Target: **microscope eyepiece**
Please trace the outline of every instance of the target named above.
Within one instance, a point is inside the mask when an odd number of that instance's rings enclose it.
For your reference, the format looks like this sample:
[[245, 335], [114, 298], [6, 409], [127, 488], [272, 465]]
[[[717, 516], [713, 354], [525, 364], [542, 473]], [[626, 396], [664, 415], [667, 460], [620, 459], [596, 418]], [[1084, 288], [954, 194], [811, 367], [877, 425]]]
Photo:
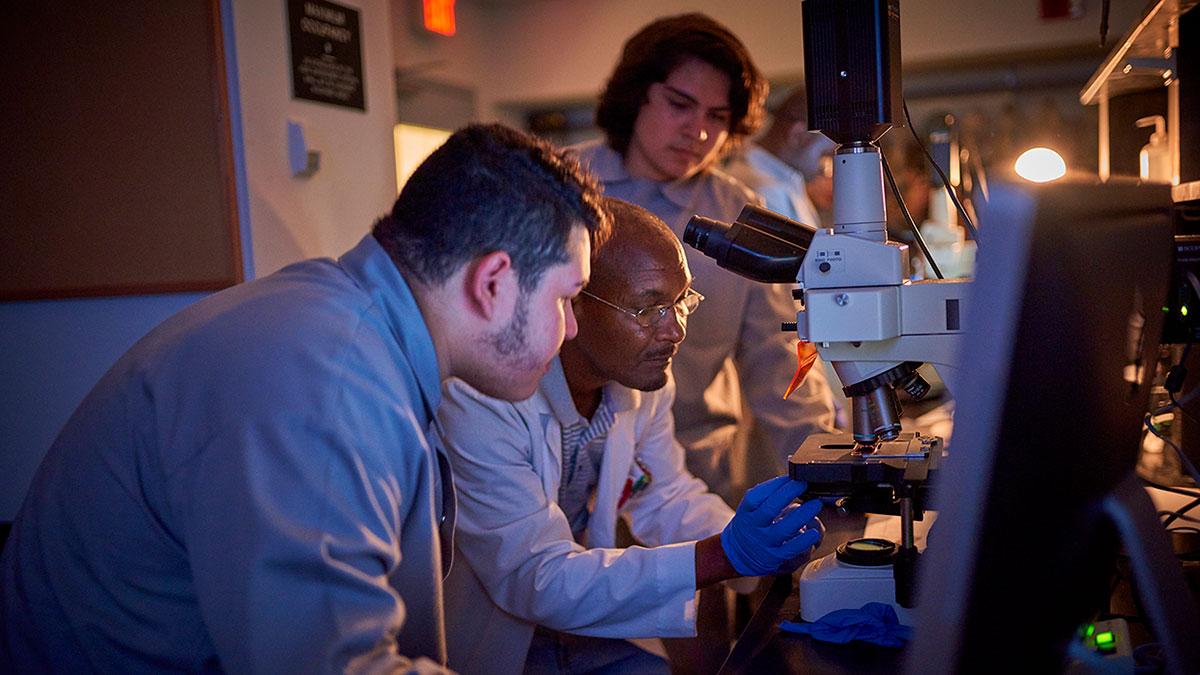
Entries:
[[756, 281], [768, 283], [795, 283], [802, 262], [815, 233], [815, 227], [794, 221], [763, 208], [748, 204], [734, 223], [728, 224], [700, 216], [693, 216], [685, 228], [683, 242], [715, 260], [719, 266]]
[[708, 241], [711, 235], [715, 234], [713, 249], [715, 254], [718, 248], [728, 248], [728, 232], [731, 225], [697, 215], [692, 217], [686, 227], [682, 238], [684, 243], [713, 257], [718, 257], [713, 254], [709, 254]]

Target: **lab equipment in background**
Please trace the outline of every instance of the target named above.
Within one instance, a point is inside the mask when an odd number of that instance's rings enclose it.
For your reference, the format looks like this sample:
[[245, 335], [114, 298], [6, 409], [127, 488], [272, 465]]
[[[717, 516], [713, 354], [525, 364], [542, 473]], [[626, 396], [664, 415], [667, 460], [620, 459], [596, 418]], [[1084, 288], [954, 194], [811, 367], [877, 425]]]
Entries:
[[1154, 131], [1150, 135], [1148, 143], [1142, 148], [1139, 154], [1139, 177], [1143, 182], [1164, 183], [1170, 183], [1172, 174], [1172, 164], [1165, 126], [1165, 119], [1160, 115], [1152, 115], [1137, 120], [1136, 126], [1140, 128], [1153, 127]]
[[1066, 675], [1095, 675], [1099, 673], [1137, 673], [1128, 623], [1123, 619], [1118, 618], [1088, 624], [1081, 628], [1069, 647], [1070, 662], [1065, 670]]
[[1200, 112], [1200, 11], [1195, 0], [1163, 0], [1146, 3], [1143, 14], [1110, 52], [1080, 92], [1079, 99], [1083, 105], [1098, 105], [1098, 168], [1101, 181], [1107, 181], [1112, 176], [1137, 176], [1139, 150], [1147, 138], [1134, 128], [1136, 121], [1151, 115], [1165, 116], [1165, 142], [1170, 163], [1166, 181], [1173, 185], [1172, 198], [1177, 203], [1200, 200]]
[[1148, 403], [1163, 317], [1159, 300], [1167, 295], [1172, 228], [1169, 186], [1069, 184], [996, 186], [982, 218], [988, 234], [970, 301], [989, 313], [970, 326], [961, 355], [973, 376], [955, 391], [958, 408], [953, 451], [935, 484], [939, 526], [927, 550], [921, 575], [915, 641], [907, 657], [908, 672], [1019, 671], [1061, 669], [1076, 628], [1106, 608], [1119, 542], [1130, 559], [1146, 620], [1166, 653], [1170, 672], [1192, 672], [1200, 659], [1200, 615], [1153, 507], [1134, 474], [1143, 418]]
[[[921, 231], [940, 270], [946, 278], [967, 278], [973, 275], [977, 246], [975, 241], [967, 239], [965, 231], [958, 223], [958, 214], [944, 188], [939, 184], [930, 189], [928, 217], [921, 225]], [[922, 274], [924, 278], [933, 278], [926, 265], [922, 265]]]
[[[1195, 0], [1172, 0], [1148, 3], [1141, 17], [1108, 55], [1079, 94], [1083, 105], [1099, 105], [1099, 171], [1102, 181], [1114, 176], [1138, 176], [1143, 180], [1164, 180], [1170, 182], [1175, 224], [1176, 273], [1165, 308], [1168, 313], [1163, 342], [1182, 345], [1200, 339], [1196, 294], [1180, 271], [1185, 268], [1200, 275], [1200, 190], [1200, 83], [1200, 3]], [[1181, 440], [1182, 451], [1190, 456], [1193, 464], [1200, 464], [1200, 425], [1191, 422], [1200, 412], [1200, 401], [1193, 400], [1178, 406], [1159, 406], [1154, 422], [1168, 438]], [[1172, 472], [1169, 442], [1165, 454], [1158, 452], [1158, 439], [1149, 436], [1143, 461], [1144, 474], [1159, 481], [1168, 480]], [[1162, 145], [1170, 162], [1167, 176], [1162, 175]], [[1200, 353], [1190, 355], [1192, 372], [1200, 370]], [[1134, 127], [1153, 124], [1155, 128], [1147, 144], [1147, 135]], [[1161, 127], [1155, 117], [1166, 118]]]
[[1143, 441], [1139, 470], [1143, 477], [1162, 486], [1196, 487], [1197, 482], [1187, 475], [1180, 453], [1186, 455], [1194, 466], [1200, 463], [1200, 403], [1183, 389], [1195, 390], [1195, 374], [1200, 373], [1200, 352], [1192, 349], [1200, 339], [1200, 201], [1175, 203], [1173, 209], [1175, 229], [1171, 278], [1168, 297], [1162, 308], [1164, 312], [1163, 344], [1150, 412], [1149, 426]]
[[[976, 251], [976, 242], [967, 239], [965, 229], [960, 225], [958, 213], [942, 181], [941, 174], [945, 175], [955, 188], [962, 186], [965, 179], [962, 158], [963, 152], [959, 145], [958, 124], [953, 115], [947, 114], [941, 117], [941, 123], [929, 133], [929, 151], [934, 160], [942, 169], [941, 173], [930, 170], [930, 184], [928, 218], [919, 226], [934, 260], [945, 278], [964, 278], [972, 276]], [[925, 279], [935, 277], [922, 258], [922, 273]]]
[[[823, 483], [814, 473], [832, 470], [846, 478], [823, 481], [846, 498], [846, 507], [895, 509], [913, 520], [934, 475], [941, 526], [929, 550], [918, 587], [917, 643], [909, 661], [911, 671], [1061, 669], [1073, 632], [1103, 606], [1119, 537], [1131, 558], [1146, 615], [1178, 673], [1200, 660], [1200, 619], [1160, 525], [1133, 472], [1162, 317], [1170, 236], [1170, 197], [1167, 187], [1068, 184], [1009, 186], [994, 191], [981, 216], [991, 233], [981, 252], [981, 284], [956, 280], [907, 283], [907, 248], [885, 239], [878, 139], [889, 127], [898, 94], [897, 6], [876, 1], [806, 0], [803, 6], [810, 125], [840, 144], [835, 156], [833, 229], [811, 231], [757, 212], [728, 227], [693, 218], [683, 238], [734, 272], [778, 283], [794, 268], [802, 308], [795, 327], [801, 339], [813, 341], [855, 399], [853, 437], [809, 439], [789, 460], [791, 473], [818, 491]], [[918, 362], [934, 363], [959, 403], [954, 456], [943, 463], [940, 446], [899, 434], [896, 388], [922, 395], [921, 380], [911, 377]], [[962, 356], [958, 349], [963, 327], [974, 318], [977, 322]], [[896, 569], [895, 602], [904, 604], [904, 574]], [[958, 378], [957, 364], [971, 364], [971, 380]], [[851, 38], [869, 45], [859, 50], [840, 46]], [[988, 308], [986, 318], [969, 313], [971, 306]], [[871, 55], [861, 63], [846, 62], [850, 54]], [[902, 533], [901, 549], [917, 547]], [[892, 452], [895, 439], [911, 447]]]
[[[1138, 462], [1138, 473], [1147, 480], [1159, 485], [1172, 486], [1185, 484], [1180, 460], [1168, 443], [1181, 448], [1184, 444], [1182, 433], [1186, 421], [1180, 411], [1171, 406], [1170, 394], [1165, 387], [1165, 373], [1160, 364], [1159, 374], [1156, 378], [1151, 392], [1150, 417], [1148, 421], [1158, 432], [1153, 434], [1148, 428], [1143, 435]], [[1159, 364], [1181, 363], [1184, 349], [1179, 346], [1164, 345], [1160, 352]]]

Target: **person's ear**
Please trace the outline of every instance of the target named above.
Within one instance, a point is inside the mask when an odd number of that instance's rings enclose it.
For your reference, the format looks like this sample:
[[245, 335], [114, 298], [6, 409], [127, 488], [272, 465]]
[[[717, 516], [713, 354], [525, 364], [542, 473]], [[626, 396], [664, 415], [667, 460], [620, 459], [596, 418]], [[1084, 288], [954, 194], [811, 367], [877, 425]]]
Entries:
[[487, 321], [492, 321], [508, 302], [507, 297], [515, 292], [517, 287], [516, 274], [509, 253], [502, 251], [495, 251], [478, 257], [469, 263], [464, 281], [467, 305], [469, 309], [478, 313], [480, 317]]

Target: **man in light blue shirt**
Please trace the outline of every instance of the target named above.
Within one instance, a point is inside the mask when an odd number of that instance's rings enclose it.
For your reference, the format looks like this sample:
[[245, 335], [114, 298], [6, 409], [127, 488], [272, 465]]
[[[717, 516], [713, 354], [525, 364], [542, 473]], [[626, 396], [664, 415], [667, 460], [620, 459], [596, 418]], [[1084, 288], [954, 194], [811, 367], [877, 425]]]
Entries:
[[808, 131], [806, 94], [803, 87], [798, 87], [771, 110], [771, 120], [766, 129], [753, 143], [749, 143], [731, 156], [725, 166], [727, 172], [744, 183], [762, 197], [767, 208], [796, 221], [817, 227], [823, 226], [809, 193], [806, 178], [819, 172], [822, 154], [833, 151], [833, 143], [820, 134]]
[[0, 671], [48, 672], [350, 672], [441, 671], [446, 662], [441, 583], [450, 563], [455, 504], [452, 476], [435, 427], [441, 380], [456, 376], [494, 397], [519, 400], [532, 394], [564, 339], [577, 331], [569, 303], [588, 279], [591, 240], [608, 228], [594, 185], [571, 162], [542, 142], [499, 125], [461, 129], [416, 170], [391, 210], [358, 245], [338, 260], [308, 260], [202, 300], [155, 328], [113, 366], [70, 418], [39, 469], [0, 561]]

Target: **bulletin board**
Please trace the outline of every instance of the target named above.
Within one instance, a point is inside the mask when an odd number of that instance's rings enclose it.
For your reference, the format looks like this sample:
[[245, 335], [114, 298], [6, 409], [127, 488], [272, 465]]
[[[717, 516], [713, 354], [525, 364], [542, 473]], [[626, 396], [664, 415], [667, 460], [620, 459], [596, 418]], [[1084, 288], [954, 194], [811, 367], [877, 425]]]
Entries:
[[78, 0], [58, 3], [26, 2], [8, 4], [0, 29], [6, 54], [0, 63], [2, 111], [0, 127], [0, 300], [7, 300], [216, 290], [242, 280], [230, 121], [219, 0], [140, 0], [106, 3]]

